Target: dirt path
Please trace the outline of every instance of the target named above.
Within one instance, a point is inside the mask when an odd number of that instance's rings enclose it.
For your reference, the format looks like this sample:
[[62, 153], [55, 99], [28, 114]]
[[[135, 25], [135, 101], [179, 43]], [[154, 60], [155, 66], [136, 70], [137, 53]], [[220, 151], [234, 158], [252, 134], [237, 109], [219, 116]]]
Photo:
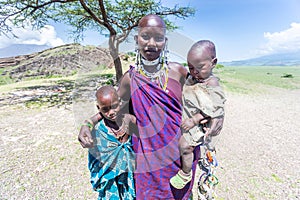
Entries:
[[226, 121], [218, 143], [219, 149], [217, 156], [219, 161], [220, 167], [218, 171], [220, 182], [218, 195], [226, 199], [300, 199], [300, 170], [299, 166], [300, 162], [299, 155], [300, 157], [300, 138], [299, 134], [300, 126], [299, 122], [300, 114], [300, 106], [299, 101], [300, 91], [283, 91], [277, 90], [271, 95], [250, 96], [232, 95], [228, 95], [228, 100], [226, 106]]
[[[227, 94], [228, 99], [226, 105], [226, 118], [224, 128], [217, 144], [218, 149], [217, 156], [220, 165], [217, 172], [220, 183], [217, 188], [218, 199], [300, 199], [300, 151], [299, 120], [300, 116], [299, 91], [276, 90], [274, 94], [255, 96]], [[78, 131], [74, 124], [74, 113], [71, 105], [65, 108], [29, 109], [18, 106], [0, 107], [0, 161], [0, 199], [96, 199], [97, 194], [93, 192], [89, 183], [89, 175], [87, 167], [86, 149], [82, 149], [77, 140]]]

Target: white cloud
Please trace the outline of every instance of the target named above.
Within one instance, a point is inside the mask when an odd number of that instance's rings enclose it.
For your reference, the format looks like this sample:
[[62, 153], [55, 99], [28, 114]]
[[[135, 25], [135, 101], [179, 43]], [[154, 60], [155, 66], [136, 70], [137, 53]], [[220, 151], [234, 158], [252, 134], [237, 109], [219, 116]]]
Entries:
[[30, 44], [43, 45], [47, 45], [51, 47], [59, 46], [64, 44], [63, 40], [57, 37], [56, 32], [54, 27], [50, 25], [47, 25], [42, 28], [38, 30], [33, 30], [31, 25], [29, 24], [24, 28], [22, 28], [12, 27], [13, 32], [17, 37], [18, 38], [12, 37], [8, 37], [4, 35], [0, 35], [0, 48], [2, 48], [15, 44]]
[[264, 33], [265, 40], [266, 39], [267, 39], [267, 43], [260, 48], [258, 52], [259, 54], [264, 55], [278, 53], [286, 53], [290, 52], [299, 51], [300, 49], [300, 23], [292, 23], [289, 29], [278, 32], [271, 33], [269, 32]]

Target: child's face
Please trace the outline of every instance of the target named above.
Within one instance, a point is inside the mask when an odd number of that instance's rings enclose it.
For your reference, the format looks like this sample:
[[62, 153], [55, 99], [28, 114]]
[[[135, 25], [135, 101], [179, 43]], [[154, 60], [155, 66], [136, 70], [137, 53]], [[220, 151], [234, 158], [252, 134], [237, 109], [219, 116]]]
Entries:
[[206, 79], [212, 74], [212, 70], [214, 67], [216, 63], [216, 58], [212, 59], [208, 58], [209, 57], [205, 55], [205, 51], [193, 51], [189, 52], [187, 59], [189, 70], [192, 77], [199, 81], [202, 81]]
[[107, 119], [113, 121], [115, 121], [117, 116], [120, 109], [120, 103], [119, 99], [117, 95], [115, 95], [112, 94], [104, 96], [99, 99], [98, 100], [98, 107], [97, 105], [99, 112]]

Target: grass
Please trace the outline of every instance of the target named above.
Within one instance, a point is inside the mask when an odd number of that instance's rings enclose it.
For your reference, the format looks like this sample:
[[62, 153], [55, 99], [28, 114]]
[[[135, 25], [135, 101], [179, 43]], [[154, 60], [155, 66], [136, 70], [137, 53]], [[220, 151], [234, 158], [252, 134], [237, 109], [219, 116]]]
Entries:
[[224, 89], [232, 92], [243, 93], [257, 93], [266, 92], [264, 91], [271, 87], [294, 90], [295, 89], [300, 89], [300, 67], [288, 67], [290, 66], [278, 67], [259, 66], [253, 67], [248, 66], [246, 67], [225, 67], [220, 69], [216, 69], [215, 74], [221, 79], [221, 83], [224, 87]]
[[8, 92], [14, 89], [19, 89], [32, 87], [37, 86], [47, 86], [52, 85], [57, 82], [61, 81], [66, 80], [74, 81], [76, 78], [76, 76], [68, 76], [68, 77], [50, 78], [44, 78], [27, 80], [19, 82], [14, 82], [9, 84], [1, 85], [0, 86], [0, 90], [3, 94], [4, 93]]
[[8, 76], [10, 75], [4, 74], [6, 75], [2, 74], [5, 72], [5, 68], [0, 68], [0, 85], [3, 85], [12, 83], [14, 81]]
[[277, 182], [283, 182], [281, 178], [279, 177], [277, 176], [279, 175], [273, 174], [271, 175], [274, 181]]
[[[288, 67], [290, 66], [278, 67], [258, 66], [254, 67], [250, 66], [238, 67], [228, 67], [224, 67], [219, 69], [215, 69], [214, 72], [220, 79], [220, 82], [224, 89], [231, 92], [248, 94], [251, 93], [262, 93], [267, 91], [271, 87], [294, 90], [292, 89], [300, 89], [300, 67]], [[56, 77], [40, 78], [31, 80], [27, 80], [19, 82], [15, 82], [4, 75], [0, 77], [0, 83], [5, 83], [0, 85], [0, 89], [2, 93], [8, 92], [14, 89], [28, 88], [34, 86], [47, 86], [52, 85], [56, 82], [63, 80], [69, 80], [74, 81], [84, 78], [98, 76], [107, 76], [109, 82], [108, 84], [112, 82], [111, 78], [115, 73], [115, 69], [102, 66], [98, 66], [91, 71], [87, 73], [83, 74], [77, 74], [72, 76], [64, 77]], [[129, 63], [132, 63], [132, 61], [123, 61], [123, 73], [129, 69]], [[2, 69], [1, 68], [0, 73], [2, 73]]]

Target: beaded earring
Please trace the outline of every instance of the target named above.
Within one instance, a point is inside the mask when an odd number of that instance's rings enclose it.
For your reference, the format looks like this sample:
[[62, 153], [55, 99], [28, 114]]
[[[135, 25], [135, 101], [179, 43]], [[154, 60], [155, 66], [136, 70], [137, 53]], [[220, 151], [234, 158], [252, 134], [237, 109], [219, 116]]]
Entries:
[[137, 68], [140, 64], [140, 52], [138, 48], [138, 44], [136, 42], [135, 49], [136, 56], [135, 63], [135, 64]]
[[163, 62], [166, 64], [168, 64], [169, 53], [168, 46], [168, 40], [166, 37], [166, 41], [163, 51], [163, 56], [162, 54]]

